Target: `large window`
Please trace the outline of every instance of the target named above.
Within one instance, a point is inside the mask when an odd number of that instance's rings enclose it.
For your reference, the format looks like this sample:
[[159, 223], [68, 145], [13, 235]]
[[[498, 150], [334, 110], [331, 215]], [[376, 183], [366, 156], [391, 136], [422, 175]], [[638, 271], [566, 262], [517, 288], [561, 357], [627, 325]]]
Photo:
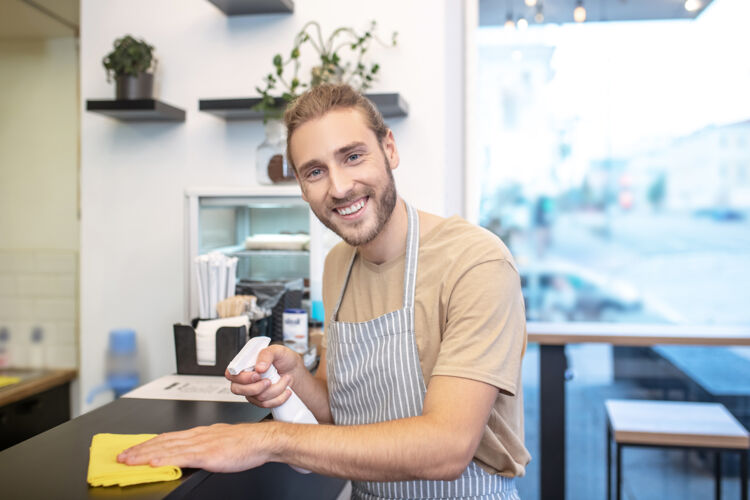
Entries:
[[[481, 185], [480, 223], [501, 237], [515, 256], [521, 276], [529, 321], [562, 322], [670, 323], [680, 325], [750, 325], [750, 60], [747, 49], [750, 45], [750, 2], [743, 0], [715, 0], [694, 20], [650, 21], [531, 25], [525, 30], [494, 27], [479, 28], [477, 119], [475, 126]], [[750, 391], [744, 382], [750, 372], [750, 347], [661, 346], [654, 348], [584, 344], [565, 347], [568, 361], [566, 454], [567, 499], [605, 499], [604, 401], [609, 398], [640, 399], [681, 399], [721, 402], [750, 429]], [[708, 498], [713, 492], [711, 457], [656, 449], [628, 450], [624, 457], [627, 473], [623, 487], [627, 499]], [[524, 361], [526, 444], [533, 458], [519, 484], [522, 499], [539, 498], [540, 464], [539, 423], [539, 346], [531, 343]], [[739, 495], [738, 464], [725, 461], [725, 494]], [[545, 7], [562, 6], [562, 1], [545, 0]], [[523, 6], [524, 2], [508, 0], [505, 5]]]
[[750, 324], [750, 132], [750, 32], [745, 25], [750, 15], [750, 3], [742, 0], [716, 0], [695, 20], [571, 24], [530, 26], [525, 31], [496, 27], [479, 29], [479, 130], [482, 189], [480, 223], [500, 235], [513, 252], [521, 269], [529, 320], [548, 321], [596, 321], [713, 324]]

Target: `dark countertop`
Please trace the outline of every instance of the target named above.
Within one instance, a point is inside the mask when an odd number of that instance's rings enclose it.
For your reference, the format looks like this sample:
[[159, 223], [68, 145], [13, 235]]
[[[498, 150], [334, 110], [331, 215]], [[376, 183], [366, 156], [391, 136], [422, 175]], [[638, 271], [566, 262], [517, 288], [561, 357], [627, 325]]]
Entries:
[[207, 490], [212, 498], [272, 498], [267, 495], [269, 488], [273, 488], [275, 498], [336, 498], [346, 481], [313, 474], [303, 475], [282, 464], [267, 464], [260, 468], [236, 474], [212, 474], [201, 470], [184, 469], [182, 478], [175, 481], [125, 487], [89, 487], [86, 481], [90, 443], [93, 435], [100, 432], [119, 433], [159, 433], [215, 423], [257, 422], [267, 417], [269, 411], [249, 404], [236, 403], [185, 401], [122, 398], [92, 411], [0, 452], [0, 481], [3, 499], [67, 498], [74, 499], [117, 497], [132, 499], [191, 498], [206, 498]]

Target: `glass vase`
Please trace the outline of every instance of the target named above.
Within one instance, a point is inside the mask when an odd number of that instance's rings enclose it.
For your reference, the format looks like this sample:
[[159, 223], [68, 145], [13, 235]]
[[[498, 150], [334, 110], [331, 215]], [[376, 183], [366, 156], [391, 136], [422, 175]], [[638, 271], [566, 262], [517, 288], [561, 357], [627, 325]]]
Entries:
[[265, 136], [264, 140], [258, 147], [256, 151], [256, 179], [259, 184], [264, 184], [268, 185], [273, 184], [294, 182], [295, 178], [291, 168], [287, 163], [285, 154], [286, 146], [286, 128], [281, 120], [269, 120], [265, 125]]

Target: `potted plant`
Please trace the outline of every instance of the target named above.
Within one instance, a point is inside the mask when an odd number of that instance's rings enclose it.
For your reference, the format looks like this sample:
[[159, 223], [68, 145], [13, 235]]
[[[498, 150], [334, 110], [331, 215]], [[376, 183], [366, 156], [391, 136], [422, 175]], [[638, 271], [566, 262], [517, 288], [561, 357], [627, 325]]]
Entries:
[[[384, 42], [375, 34], [376, 22], [372, 21], [367, 29], [361, 33], [349, 27], [340, 27], [333, 31], [328, 37], [324, 38], [319, 22], [310, 21], [296, 34], [290, 56], [285, 61], [281, 54], [276, 54], [272, 61], [274, 72], [270, 73], [264, 78], [265, 88], [255, 87], [261, 95], [262, 101], [254, 108], [264, 112], [264, 120], [279, 118], [283, 112], [283, 106], [277, 106], [278, 99], [273, 96], [272, 92], [281, 90], [280, 98], [288, 104], [304, 89], [324, 83], [347, 83], [360, 92], [368, 90], [374, 82], [380, 67], [378, 63], [365, 63], [365, 56], [373, 40], [384, 46], [396, 46], [397, 33], [393, 32], [389, 43]], [[300, 80], [301, 47], [308, 44], [316, 51], [319, 63], [311, 68], [309, 81]], [[285, 77], [284, 70], [289, 64], [293, 64], [292, 77]]]
[[129, 34], [114, 41], [114, 50], [105, 56], [102, 61], [106, 71], [108, 83], [112, 81], [113, 75], [116, 83], [116, 99], [151, 99], [153, 94], [153, 73], [148, 71], [155, 69], [156, 61], [153, 55], [154, 47], [143, 40], [137, 40]]
[[[328, 37], [324, 37], [319, 23], [310, 20], [296, 35], [289, 56], [286, 60], [278, 53], [273, 58], [274, 71], [264, 78], [265, 88], [255, 87], [261, 96], [261, 101], [253, 108], [263, 112], [266, 129], [266, 140], [258, 147], [257, 162], [257, 180], [262, 183], [288, 182], [294, 180], [294, 175], [286, 165], [284, 152], [286, 143], [285, 130], [279, 121], [286, 105], [306, 89], [324, 83], [347, 83], [360, 92], [368, 90], [375, 81], [380, 68], [378, 63], [364, 61], [371, 44], [374, 40], [384, 46], [395, 46], [397, 33], [393, 32], [389, 43], [384, 42], [375, 34], [376, 22], [372, 21], [367, 29], [361, 33], [349, 27], [336, 28]], [[303, 81], [300, 75], [301, 63], [301, 48], [306, 45], [311, 46], [317, 54], [316, 62], [309, 71], [309, 80]], [[292, 64], [291, 76], [285, 75], [285, 69]], [[280, 97], [272, 95], [280, 92]]]

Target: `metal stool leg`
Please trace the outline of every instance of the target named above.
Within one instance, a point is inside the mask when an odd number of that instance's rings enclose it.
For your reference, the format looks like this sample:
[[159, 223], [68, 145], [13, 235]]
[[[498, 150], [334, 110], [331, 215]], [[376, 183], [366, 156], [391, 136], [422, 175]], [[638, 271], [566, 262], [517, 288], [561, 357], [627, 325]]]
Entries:
[[748, 500], [748, 451], [747, 449], [740, 452], [740, 478], [741, 500]]
[[721, 472], [722, 463], [721, 465], [722, 454], [720, 450], [716, 450], [714, 458], [715, 462], [714, 464], [715, 472], [715, 500], [721, 500], [721, 482], [722, 470]]
[[616, 468], [615, 472], [616, 476], [615, 478], [616, 492], [616, 500], [621, 500], [621, 481], [622, 451], [622, 444], [615, 442], [616, 452]]
[[609, 421], [606, 424], [606, 461], [607, 467], [606, 482], [607, 500], [611, 500], [611, 489], [612, 461], [611, 438], [611, 430], [609, 426]]

